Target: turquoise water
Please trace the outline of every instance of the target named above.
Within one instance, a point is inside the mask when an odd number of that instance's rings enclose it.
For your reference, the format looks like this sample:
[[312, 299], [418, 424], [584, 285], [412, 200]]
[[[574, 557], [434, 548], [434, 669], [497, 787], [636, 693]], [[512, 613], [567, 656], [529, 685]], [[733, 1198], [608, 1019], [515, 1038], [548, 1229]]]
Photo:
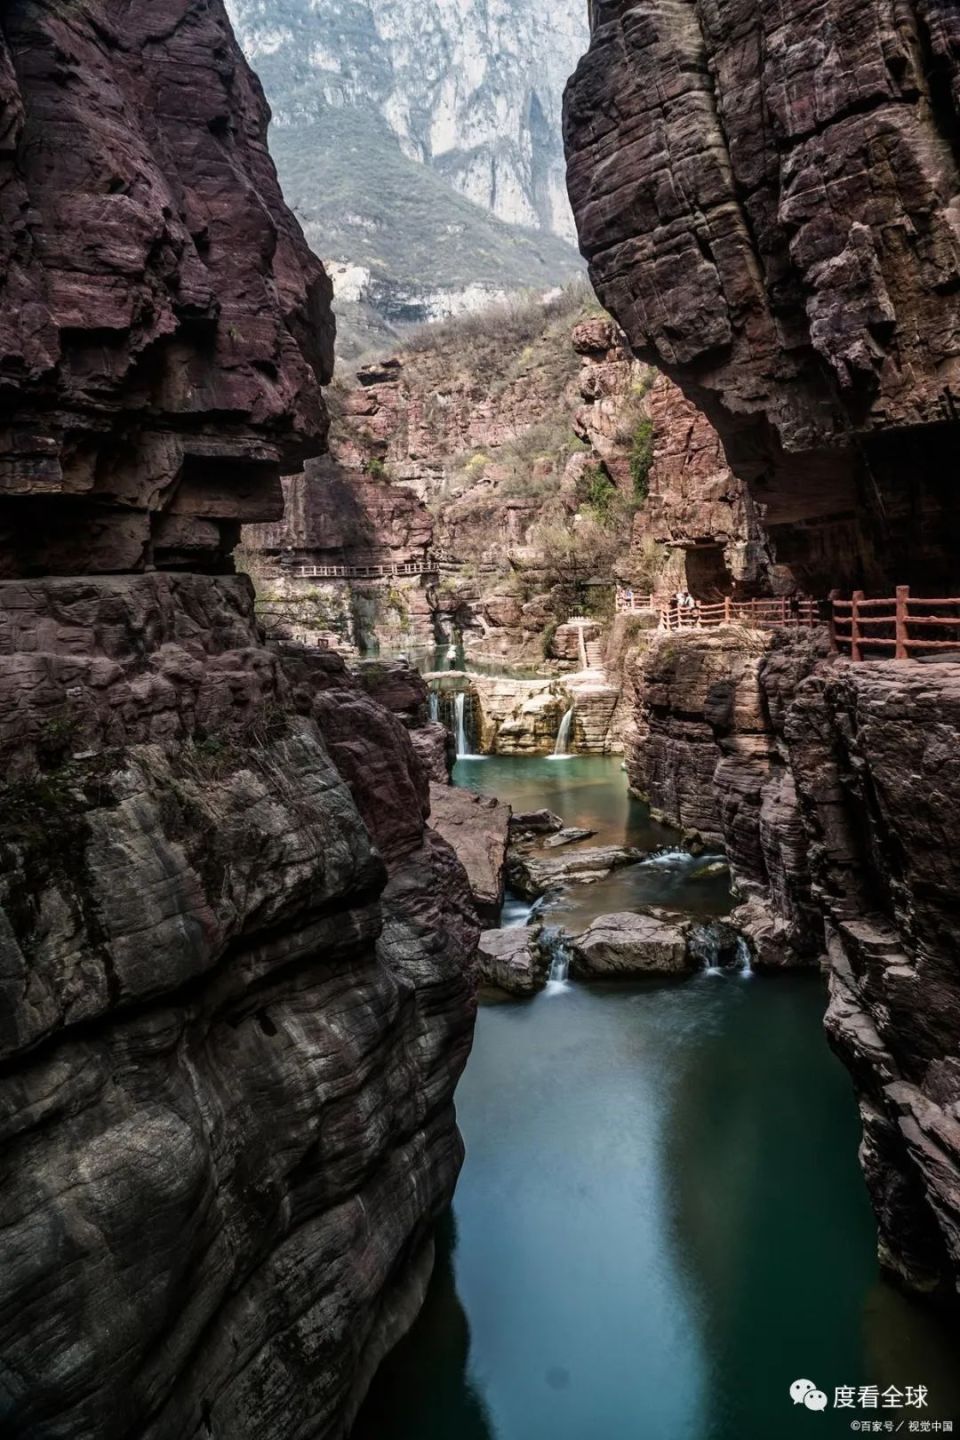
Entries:
[[[648, 807], [629, 795], [619, 757], [585, 756], [567, 759], [492, 756], [459, 762], [454, 771], [455, 784], [484, 793], [495, 794], [512, 805], [515, 812], [548, 807], [572, 825], [595, 830], [595, 836], [578, 845], [550, 852], [559, 858], [587, 846], [625, 843], [652, 854], [649, 862], [616, 871], [598, 885], [571, 885], [563, 894], [546, 898], [536, 911], [546, 921], [576, 932], [584, 928], [599, 914], [626, 911], [648, 904], [681, 910], [701, 918], [725, 915], [731, 907], [728, 872], [708, 856], [693, 857], [678, 850], [676, 831], [651, 819]], [[504, 924], [527, 918], [530, 903], [507, 905]]]
[[[848, 1435], [862, 1411], [815, 1414], [790, 1402], [790, 1382], [807, 1377], [830, 1395], [840, 1385], [928, 1385], [930, 1408], [892, 1417], [960, 1420], [952, 1337], [878, 1279], [872, 1219], [855, 1156], [860, 1132], [849, 1079], [822, 1038], [823, 983], [816, 975], [771, 978], [703, 975], [684, 983], [576, 985], [523, 1002], [482, 1006], [473, 1054], [456, 1097], [468, 1154], [426, 1305], [417, 1323], [381, 1370], [355, 1432], [355, 1440], [782, 1440]], [[609, 805], [623, 805], [622, 776], [608, 768]], [[525, 792], [534, 762], [514, 761], [513, 783]], [[584, 771], [582, 788], [595, 814], [602, 808]], [[586, 823], [568, 802], [565, 819]]]

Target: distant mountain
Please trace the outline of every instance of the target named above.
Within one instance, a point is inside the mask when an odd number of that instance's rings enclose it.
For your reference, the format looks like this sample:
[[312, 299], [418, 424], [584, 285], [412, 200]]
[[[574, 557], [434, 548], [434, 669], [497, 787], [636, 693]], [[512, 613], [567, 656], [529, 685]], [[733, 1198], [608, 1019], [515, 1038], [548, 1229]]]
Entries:
[[496, 293], [524, 288], [551, 289], [582, 269], [565, 191], [560, 115], [563, 86], [588, 41], [586, 0], [227, 0], [244, 52], [260, 75], [275, 116], [269, 139], [288, 201], [299, 215], [314, 250], [333, 265], [345, 354], [385, 341], [394, 327], [467, 309]]

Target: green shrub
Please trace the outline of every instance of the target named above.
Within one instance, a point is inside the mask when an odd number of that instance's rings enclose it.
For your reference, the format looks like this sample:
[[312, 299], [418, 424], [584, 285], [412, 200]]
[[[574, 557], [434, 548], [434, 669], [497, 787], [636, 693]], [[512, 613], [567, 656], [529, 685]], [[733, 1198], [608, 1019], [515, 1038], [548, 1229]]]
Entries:
[[649, 475], [654, 456], [654, 427], [651, 419], [644, 417], [638, 422], [632, 438], [630, 460], [630, 471], [633, 482], [634, 494], [640, 500], [646, 499], [649, 489]]
[[618, 507], [619, 494], [615, 485], [605, 470], [599, 467], [592, 467], [584, 472], [582, 479], [583, 504], [589, 509], [600, 524], [606, 526], [611, 522]]

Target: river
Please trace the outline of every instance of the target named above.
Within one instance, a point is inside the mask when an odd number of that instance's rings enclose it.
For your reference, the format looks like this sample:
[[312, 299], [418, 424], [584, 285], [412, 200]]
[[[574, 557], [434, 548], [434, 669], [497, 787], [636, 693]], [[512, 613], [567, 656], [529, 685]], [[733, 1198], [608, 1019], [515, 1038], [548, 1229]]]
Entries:
[[[467, 1157], [426, 1305], [414, 1328], [382, 1368], [356, 1428], [354, 1440], [771, 1440], [844, 1435], [874, 1411], [833, 1409], [836, 1386], [928, 1386], [927, 1408], [877, 1409], [880, 1421], [945, 1420], [960, 1424], [953, 1338], [932, 1317], [878, 1278], [873, 1222], [856, 1157], [860, 1129], [850, 1083], [823, 1037], [824, 984], [818, 975], [767, 977], [733, 973], [677, 982], [574, 984], [527, 1002], [488, 1002], [481, 1006], [474, 1050], [456, 1097]], [[518, 809], [549, 805], [574, 824], [598, 828], [598, 843], [626, 839], [645, 848], [676, 844], [628, 795], [618, 762], [586, 758], [563, 762], [491, 759], [458, 765], [457, 782], [499, 794]], [[690, 862], [667, 856], [637, 888], [661, 891], [661, 902], [705, 912], [723, 901], [715, 872], [695, 878]], [[618, 908], [628, 893], [618, 876], [571, 903], [577, 916]], [[807, 1377], [831, 1398], [827, 1414], [816, 1414], [790, 1400], [789, 1386]]]

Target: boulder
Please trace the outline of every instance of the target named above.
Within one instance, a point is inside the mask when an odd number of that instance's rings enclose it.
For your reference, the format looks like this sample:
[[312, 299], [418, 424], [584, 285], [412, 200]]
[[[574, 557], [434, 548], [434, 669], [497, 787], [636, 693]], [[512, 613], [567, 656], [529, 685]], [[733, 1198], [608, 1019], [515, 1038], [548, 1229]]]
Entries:
[[598, 917], [585, 931], [570, 941], [571, 973], [579, 977], [614, 975], [682, 974], [690, 970], [693, 962], [688, 945], [689, 924], [680, 917], [656, 912], [622, 912]]
[[637, 863], [645, 858], [645, 852], [631, 847], [601, 846], [580, 850], [562, 857], [553, 858], [534, 854], [511, 854], [508, 860], [507, 876], [511, 889], [528, 898], [536, 898], [566, 884], [590, 884], [607, 877], [613, 870]]
[[547, 809], [542, 809], [537, 811], [517, 812], [512, 815], [510, 821], [510, 830], [511, 836], [527, 832], [534, 834], [547, 834], [562, 830], [564, 823], [563, 819]]
[[466, 870], [477, 911], [481, 921], [494, 925], [499, 919], [504, 896], [504, 883], [510, 813], [510, 807], [493, 797], [479, 795], [467, 790], [434, 783], [430, 785], [430, 824], [452, 847]]
[[519, 926], [483, 931], [478, 952], [480, 981], [514, 995], [529, 995], [542, 988], [546, 981], [549, 968], [549, 958], [541, 947], [539, 930]]

